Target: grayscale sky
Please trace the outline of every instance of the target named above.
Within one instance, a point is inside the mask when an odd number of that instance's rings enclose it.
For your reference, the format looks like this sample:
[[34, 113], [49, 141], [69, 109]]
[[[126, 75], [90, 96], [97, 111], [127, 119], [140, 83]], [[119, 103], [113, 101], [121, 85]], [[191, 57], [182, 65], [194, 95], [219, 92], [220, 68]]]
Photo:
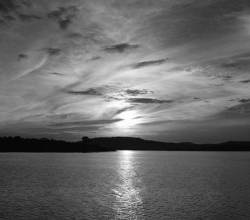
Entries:
[[78, 139], [82, 136], [135, 136], [149, 139], [171, 141], [216, 142], [231, 140], [250, 140], [250, 0], [95, 0], [0, 0], [0, 135], [18, 135], [28, 137], [45, 137], [72, 140]]

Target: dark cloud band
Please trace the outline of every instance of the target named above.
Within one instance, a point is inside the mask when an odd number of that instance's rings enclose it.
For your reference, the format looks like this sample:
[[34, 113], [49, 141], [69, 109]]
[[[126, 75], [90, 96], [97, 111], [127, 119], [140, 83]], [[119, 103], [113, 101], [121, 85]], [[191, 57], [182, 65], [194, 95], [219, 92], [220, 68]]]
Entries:
[[123, 43], [121, 44], [117, 44], [110, 46], [104, 48], [105, 51], [109, 53], [121, 53], [126, 52], [132, 50], [134, 50], [139, 48], [139, 45], [133, 44]]
[[94, 88], [90, 88], [90, 89], [82, 91], [67, 91], [68, 94], [77, 95], [85, 95], [96, 96], [100, 96], [102, 95], [101, 91], [98, 91], [100, 90]]
[[161, 59], [157, 60], [154, 60], [139, 62], [131, 66], [135, 69], [142, 68], [151, 66], [160, 65], [166, 62], [168, 60], [166, 59]]
[[172, 100], [163, 100], [148, 98], [131, 98], [127, 100], [132, 103], [150, 104], [160, 104], [167, 103], [171, 103], [174, 101]]

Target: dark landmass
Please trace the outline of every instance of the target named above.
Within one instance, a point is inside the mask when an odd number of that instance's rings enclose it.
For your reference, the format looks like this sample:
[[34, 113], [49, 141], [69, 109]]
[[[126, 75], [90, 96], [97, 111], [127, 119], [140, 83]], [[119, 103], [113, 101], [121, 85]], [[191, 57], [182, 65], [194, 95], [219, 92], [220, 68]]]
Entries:
[[68, 142], [60, 140], [56, 140], [44, 138], [38, 139], [32, 139], [17, 137], [0, 137], [0, 152], [97, 152], [114, 151], [116, 150], [111, 147], [106, 147], [103, 145], [98, 145], [94, 143], [84, 141], [72, 142]]
[[171, 143], [146, 140], [140, 138], [126, 137], [111, 137], [93, 138], [83, 137], [81, 141], [73, 142], [69, 142], [44, 138], [40, 139], [32, 139], [17, 137], [0, 137], [0, 152], [101, 152], [121, 150], [165, 151], [250, 151], [250, 142], [239, 142], [233, 141], [216, 144], [197, 144], [189, 142], [177, 143]]

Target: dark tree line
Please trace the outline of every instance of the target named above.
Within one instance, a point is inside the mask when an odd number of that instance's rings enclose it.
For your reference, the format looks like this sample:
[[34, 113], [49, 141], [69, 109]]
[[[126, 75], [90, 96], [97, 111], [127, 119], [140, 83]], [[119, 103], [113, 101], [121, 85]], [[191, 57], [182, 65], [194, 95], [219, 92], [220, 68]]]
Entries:
[[60, 140], [56, 140], [44, 138], [38, 139], [31, 138], [13, 137], [0, 137], [0, 152], [100, 152], [120, 150], [155, 150], [162, 151], [250, 151], [250, 142], [228, 142], [217, 144], [196, 144], [187, 142], [179, 143], [171, 143], [161, 142], [146, 140], [138, 138], [126, 137], [113, 137], [93, 138], [83, 137], [81, 141], [73, 142], [68, 142]]
[[0, 151], [3, 152], [94, 152], [113, 151], [113, 149], [102, 146], [92, 143], [88, 141], [68, 142], [60, 140], [56, 140], [44, 138], [38, 139], [31, 138], [13, 137], [0, 137]]

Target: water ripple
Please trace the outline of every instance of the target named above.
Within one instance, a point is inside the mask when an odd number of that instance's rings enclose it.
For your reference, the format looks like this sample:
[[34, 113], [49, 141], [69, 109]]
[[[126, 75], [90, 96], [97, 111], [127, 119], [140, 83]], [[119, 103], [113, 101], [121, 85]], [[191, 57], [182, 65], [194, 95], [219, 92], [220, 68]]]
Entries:
[[119, 166], [118, 170], [120, 179], [119, 182], [112, 191], [114, 192], [115, 198], [114, 209], [116, 213], [115, 219], [123, 219], [130, 220], [142, 219], [143, 205], [142, 199], [140, 194], [141, 184], [141, 180], [138, 176], [136, 172], [136, 168], [134, 159], [132, 151], [121, 151], [120, 154]]

